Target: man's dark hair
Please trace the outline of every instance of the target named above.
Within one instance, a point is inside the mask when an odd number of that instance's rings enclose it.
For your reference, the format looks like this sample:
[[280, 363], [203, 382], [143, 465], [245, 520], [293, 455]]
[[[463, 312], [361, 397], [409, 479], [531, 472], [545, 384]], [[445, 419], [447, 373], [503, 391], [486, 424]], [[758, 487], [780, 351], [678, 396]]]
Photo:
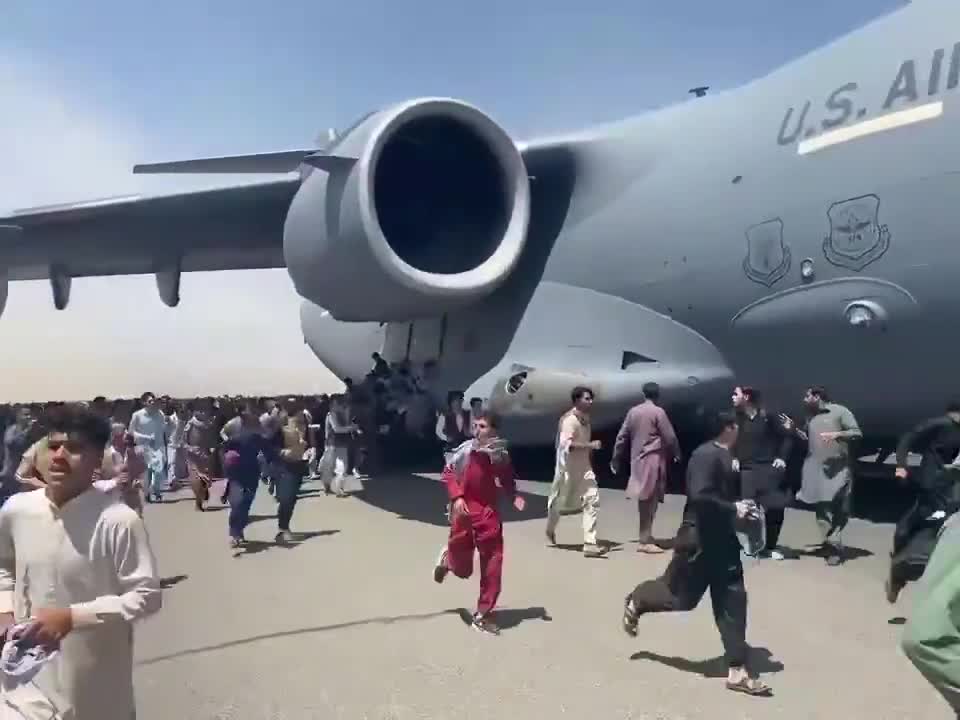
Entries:
[[107, 401], [106, 397], [101, 395], [99, 395], [94, 398], [93, 399], [93, 403], [106, 403]]
[[500, 423], [499, 416], [490, 410], [483, 410], [475, 416], [475, 420], [485, 420], [489, 426], [494, 429], [499, 429]]
[[582, 399], [585, 395], [589, 394], [593, 398], [595, 398], [595, 394], [591, 388], [586, 386], [575, 386], [571, 392], [571, 400], [575, 403]]
[[826, 389], [822, 386], [811, 386], [808, 391], [812, 395], [818, 398], [824, 402], [829, 402], [829, 395]]
[[156, 395], [154, 393], [150, 392], [144, 392], [140, 397], [140, 401], [142, 402], [146, 402], [147, 398], [150, 397], [156, 399]]
[[749, 403], [755, 407], [758, 407], [761, 399], [761, 393], [753, 387], [749, 386], [739, 386], [742, 395], [746, 398]]
[[474, 404], [479, 404], [482, 406], [483, 402], [483, 399], [479, 397], [472, 397], [469, 402], [469, 403], [472, 407]]
[[454, 401], [452, 400], [458, 399], [462, 401], [464, 397], [464, 393], [456, 390], [448, 391], [447, 398], [447, 406]]
[[710, 425], [711, 437], [716, 438], [720, 436], [723, 432], [729, 428], [737, 426], [737, 417], [735, 413], [731, 411], [721, 411], [714, 416]]
[[96, 449], [103, 450], [110, 439], [111, 429], [108, 421], [89, 409], [76, 405], [59, 407], [47, 414], [44, 420], [44, 424], [47, 434], [62, 433], [78, 439]]
[[654, 382], [647, 382], [642, 387], [642, 392], [645, 398], [652, 401], [658, 400], [660, 396], [660, 387], [658, 383]]

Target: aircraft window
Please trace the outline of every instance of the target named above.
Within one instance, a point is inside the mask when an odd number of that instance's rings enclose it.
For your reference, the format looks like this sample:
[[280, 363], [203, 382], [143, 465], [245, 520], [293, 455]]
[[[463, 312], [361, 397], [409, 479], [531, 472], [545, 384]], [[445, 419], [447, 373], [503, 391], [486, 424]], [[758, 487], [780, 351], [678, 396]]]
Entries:
[[517, 373], [509, 378], [506, 384], [506, 392], [509, 394], [514, 394], [522, 388], [527, 379], [528, 374], [526, 371]]
[[632, 366], [638, 364], [655, 363], [656, 360], [632, 351], [624, 351], [622, 355], [621, 368], [622, 370], [626, 370]]

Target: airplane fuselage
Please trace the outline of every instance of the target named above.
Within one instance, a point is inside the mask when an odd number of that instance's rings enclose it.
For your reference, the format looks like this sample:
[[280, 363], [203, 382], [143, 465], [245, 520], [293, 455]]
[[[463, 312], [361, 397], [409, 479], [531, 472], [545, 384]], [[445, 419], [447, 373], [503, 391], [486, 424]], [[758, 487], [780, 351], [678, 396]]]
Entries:
[[[960, 154], [953, 115], [960, 111], [960, 34], [955, 23], [921, 17], [933, 8], [919, 5], [903, 10], [743, 88], [654, 113], [631, 124], [618, 141], [610, 137], [609, 163], [638, 170], [606, 205], [562, 231], [547, 267], [546, 280], [591, 289], [653, 309], [699, 332], [719, 349], [740, 381], [766, 389], [770, 402], [795, 406], [805, 386], [823, 383], [879, 432], [896, 431], [921, 416], [941, 411], [957, 381], [953, 357], [959, 343], [952, 332], [960, 313], [956, 280], [960, 254], [955, 247], [960, 223]], [[909, 124], [806, 152], [801, 145], [894, 113]], [[868, 327], [854, 325], [844, 313], [848, 303], [863, 299], [887, 313]], [[939, 106], [939, 116], [911, 121], [910, 114], [921, 118]]]
[[[913, 4], [745, 86], [555, 141], [575, 149], [577, 183], [539, 283], [503, 355], [479, 369], [451, 373], [451, 384], [483, 397], [503, 392], [503, 380], [519, 369], [568, 371], [563, 388], [581, 378], [612, 398], [602, 419], [609, 424], [639, 395], [639, 388], [657, 367], [689, 364], [689, 384], [706, 406], [726, 402], [734, 381], [760, 387], [772, 407], [795, 410], [807, 386], [822, 385], [854, 411], [868, 432], [889, 436], [942, 409], [957, 383], [953, 357], [959, 344], [952, 331], [960, 317], [960, 294], [955, 283], [960, 257], [954, 246], [960, 225], [960, 147], [954, 140], [954, 114], [960, 111], [960, 8], [950, 2]], [[499, 405], [516, 416], [520, 442], [550, 442], [558, 399], [542, 388], [521, 403]], [[447, 366], [463, 361], [449, 352], [449, 342]], [[532, 170], [534, 193], [541, 179]], [[642, 359], [629, 367], [628, 356]]]

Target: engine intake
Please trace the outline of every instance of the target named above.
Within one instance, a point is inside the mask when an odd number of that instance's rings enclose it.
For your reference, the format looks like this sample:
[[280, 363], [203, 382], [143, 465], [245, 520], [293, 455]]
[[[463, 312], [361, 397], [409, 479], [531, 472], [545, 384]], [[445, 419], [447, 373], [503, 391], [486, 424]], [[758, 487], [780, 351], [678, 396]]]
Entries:
[[489, 294], [508, 277], [523, 251], [530, 212], [529, 187], [525, 164], [513, 141], [496, 123], [474, 107], [451, 99], [416, 100], [368, 116], [328, 151], [331, 155], [357, 159], [330, 171], [313, 171], [307, 176], [292, 203], [284, 230], [284, 253], [289, 272], [299, 293], [343, 321], [403, 321], [440, 314]]

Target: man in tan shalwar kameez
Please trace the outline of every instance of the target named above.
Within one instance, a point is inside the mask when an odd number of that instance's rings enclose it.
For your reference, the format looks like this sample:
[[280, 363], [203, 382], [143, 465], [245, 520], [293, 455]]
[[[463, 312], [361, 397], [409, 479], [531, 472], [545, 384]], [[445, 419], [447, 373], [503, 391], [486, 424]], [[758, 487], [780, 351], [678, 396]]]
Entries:
[[625, 456], [629, 455], [630, 475], [626, 493], [628, 499], [637, 499], [639, 515], [639, 540], [638, 551], [653, 554], [663, 553], [662, 548], [655, 544], [652, 531], [656, 511], [664, 496], [668, 469], [671, 461], [678, 461], [680, 457], [679, 446], [675, 432], [667, 414], [657, 403], [660, 393], [659, 384], [650, 382], [643, 386], [644, 401], [629, 410], [615, 442], [611, 463], [611, 469], [615, 475], [624, 464]]
[[592, 390], [578, 385], [571, 393], [573, 407], [561, 417], [557, 434], [555, 472], [547, 507], [548, 513], [546, 534], [549, 545], [556, 545], [556, 529], [561, 515], [583, 513], [583, 554], [588, 557], [598, 557], [605, 554], [606, 549], [597, 544], [597, 529], [599, 494], [596, 477], [591, 464], [591, 451], [600, 448], [600, 442], [591, 440], [590, 412], [594, 397]]

